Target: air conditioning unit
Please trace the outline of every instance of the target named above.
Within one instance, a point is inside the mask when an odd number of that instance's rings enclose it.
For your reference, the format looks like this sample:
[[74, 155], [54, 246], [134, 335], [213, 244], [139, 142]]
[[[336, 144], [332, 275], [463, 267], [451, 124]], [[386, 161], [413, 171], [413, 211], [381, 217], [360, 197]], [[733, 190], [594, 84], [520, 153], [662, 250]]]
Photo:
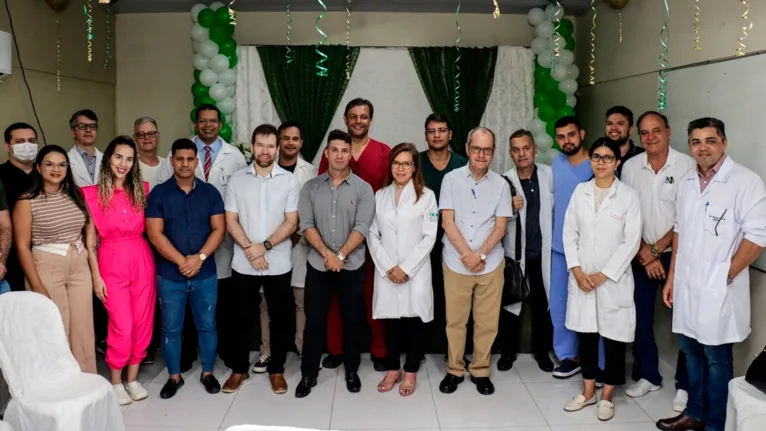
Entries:
[[0, 31], [0, 77], [6, 75], [10, 75], [12, 72], [12, 60], [13, 52], [12, 43], [13, 41], [12, 36], [9, 32]]

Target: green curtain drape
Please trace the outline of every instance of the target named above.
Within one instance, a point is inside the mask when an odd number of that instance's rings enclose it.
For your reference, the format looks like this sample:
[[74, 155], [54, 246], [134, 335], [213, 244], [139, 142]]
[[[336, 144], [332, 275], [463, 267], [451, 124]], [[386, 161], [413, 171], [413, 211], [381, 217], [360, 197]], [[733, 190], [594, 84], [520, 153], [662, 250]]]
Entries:
[[270, 95], [281, 121], [297, 121], [302, 125], [304, 142], [301, 152], [305, 160], [312, 161], [322, 145], [324, 137], [347, 87], [348, 80], [346, 74], [347, 55], [350, 54], [351, 63], [350, 67], [352, 73], [360, 51], [358, 47], [348, 48], [344, 46], [324, 46], [320, 49], [328, 56], [328, 60], [322, 65], [328, 69], [326, 77], [317, 76], [316, 62], [321, 58], [315, 51], [315, 46], [291, 46], [292, 63], [288, 64], [286, 60], [286, 48], [282, 46], [260, 46], [258, 50]]
[[451, 143], [453, 150], [465, 155], [465, 143], [469, 131], [478, 126], [484, 113], [492, 89], [497, 55], [497, 47], [487, 48], [461, 48], [459, 54], [460, 75], [458, 79], [460, 86], [457, 113], [455, 109], [456, 102], [455, 97], [456, 75], [455, 62], [458, 58], [458, 50], [454, 47], [431, 47], [427, 48], [409, 48], [410, 55], [432, 110], [437, 113], [448, 115], [452, 123], [453, 137]]

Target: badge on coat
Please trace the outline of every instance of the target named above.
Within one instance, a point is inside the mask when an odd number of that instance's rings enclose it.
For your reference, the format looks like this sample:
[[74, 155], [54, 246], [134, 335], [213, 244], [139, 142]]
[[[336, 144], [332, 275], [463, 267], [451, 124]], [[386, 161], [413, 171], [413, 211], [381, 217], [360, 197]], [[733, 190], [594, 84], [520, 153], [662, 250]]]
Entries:
[[430, 222], [437, 222], [438, 220], [438, 212], [429, 212], [428, 216]]
[[230, 175], [226, 175], [225, 173], [221, 173], [220, 178], [220, 182], [222, 186], [226, 186], [228, 182]]

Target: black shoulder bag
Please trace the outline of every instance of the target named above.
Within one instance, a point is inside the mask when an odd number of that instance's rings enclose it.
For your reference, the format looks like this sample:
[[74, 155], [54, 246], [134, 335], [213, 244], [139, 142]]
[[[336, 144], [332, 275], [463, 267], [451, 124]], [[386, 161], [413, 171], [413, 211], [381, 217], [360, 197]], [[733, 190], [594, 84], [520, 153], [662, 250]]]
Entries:
[[[521, 267], [521, 236], [522, 234], [520, 216], [517, 214], [516, 221], [515, 252], [514, 256], [516, 260], [506, 257], [504, 271], [504, 285], [501, 302], [501, 306], [505, 306], [521, 302], [527, 298], [530, 290], [525, 276]], [[517, 195], [516, 189], [508, 177], [502, 175], [503, 179], [507, 182], [510, 187], [512, 198]]]
[[766, 347], [754, 360], [750, 365], [747, 370], [745, 378], [746, 381], [758, 389], [762, 392], [766, 393]]

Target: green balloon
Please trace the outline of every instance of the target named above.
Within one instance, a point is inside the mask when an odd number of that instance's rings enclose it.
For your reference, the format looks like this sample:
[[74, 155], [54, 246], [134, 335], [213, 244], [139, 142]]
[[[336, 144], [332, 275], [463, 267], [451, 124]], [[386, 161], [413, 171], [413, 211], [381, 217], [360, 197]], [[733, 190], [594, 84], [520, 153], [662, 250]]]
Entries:
[[558, 88], [558, 82], [556, 81], [551, 77], [547, 80], [543, 81], [543, 85], [546, 92], [554, 93], [560, 91]]
[[210, 104], [215, 105], [215, 101], [211, 98], [208, 96], [202, 96], [204, 97], [195, 98], [194, 101], [195, 107], [198, 107], [204, 104]]
[[198, 22], [201, 26], [206, 28], [210, 28], [214, 25], [215, 21], [215, 13], [212, 9], [206, 8], [199, 12], [198, 17]]
[[555, 120], [556, 111], [552, 106], [548, 105], [538, 106], [538, 116], [542, 121], [547, 122], [551, 122]]
[[232, 132], [231, 127], [227, 124], [220, 129], [219, 136], [225, 140], [225, 141], [230, 142], [231, 140]]
[[194, 78], [195, 82], [199, 82], [199, 80], [201, 72], [200, 70], [196, 70], [195, 68], [194, 73]]
[[215, 20], [215, 25], [229, 25], [229, 27], [231, 23], [231, 19], [228, 7], [221, 7], [214, 12]]
[[229, 37], [218, 44], [219, 46], [219, 53], [227, 56], [232, 55], [236, 55], [237, 43], [233, 38]]
[[550, 69], [539, 67], [540, 68], [535, 68], [534, 75], [534, 76], [537, 81], [545, 79], [546, 77], [550, 77]]
[[568, 106], [563, 106], [557, 110], [557, 112], [556, 117], [560, 118], [568, 116], [572, 116], [576, 115], [574, 109]]
[[196, 111], [197, 111], [196, 107], [192, 109], [190, 113], [190, 119], [192, 123], [196, 123]]
[[235, 54], [227, 55], [226, 56], [229, 60], [229, 68], [234, 68], [238, 63], [238, 57], [235, 52]]
[[559, 21], [558, 26], [557, 33], [564, 37], [571, 37], [574, 30], [574, 26], [571, 20], [567, 19], [562, 19], [564, 20]]
[[212, 41], [219, 45], [219, 53], [220, 51], [220, 45], [228, 39], [232, 38], [233, 32], [233, 26], [227, 25], [216, 25], [211, 27], [209, 32], [209, 36]]
[[550, 104], [551, 100], [549, 95], [547, 94], [549, 93], [541, 92], [536, 92], [534, 98], [534, 105], [539, 107], [540, 106], [546, 105]]
[[572, 37], [568, 37], [566, 38], [565, 39], [565, 49], [570, 51], [574, 51], [575, 47], [575, 42], [573, 38]]
[[546, 131], [548, 135], [555, 138], [555, 121], [548, 121], [546, 124]]
[[199, 82], [195, 82], [192, 87], [192, 93], [194, 98], [196, 99], [209, 96], [209, 88], [205, 86]]
[[565, 106], [566, 102], [566, 95], [562, 92], [559, 90], [550, 95], [549, 100], [551, 100], [553, 106], [562, 107], [560, 106]]

